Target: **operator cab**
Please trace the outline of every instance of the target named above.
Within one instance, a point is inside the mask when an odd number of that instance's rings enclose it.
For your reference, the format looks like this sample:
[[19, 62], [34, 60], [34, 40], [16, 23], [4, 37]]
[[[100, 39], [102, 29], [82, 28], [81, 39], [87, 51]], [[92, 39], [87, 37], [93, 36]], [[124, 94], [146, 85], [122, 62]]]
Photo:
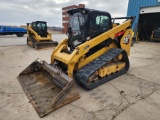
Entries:
[[47, 31], [47, 25], [45, 21], [35, 21], [37, 22], [32, 22], [31, 25], [34, 31], [36, 31], [38, 34], [39, 35], [42, 37], [47, 37], [48, 32]]
[[107, 31], [112, 28], [111, 16], [110, 15], [108, 12], [93, 10], [94, 9], [81, 8], [77, 8], [79, 9], [75, 9], [68, 11], [69, 16], [70, 14], [70, 19], [68, 27], [68, 46], [70, 47], [71, 51], [75, 49], [75, 47], [85, 42], [86, 41], [91, 39]]

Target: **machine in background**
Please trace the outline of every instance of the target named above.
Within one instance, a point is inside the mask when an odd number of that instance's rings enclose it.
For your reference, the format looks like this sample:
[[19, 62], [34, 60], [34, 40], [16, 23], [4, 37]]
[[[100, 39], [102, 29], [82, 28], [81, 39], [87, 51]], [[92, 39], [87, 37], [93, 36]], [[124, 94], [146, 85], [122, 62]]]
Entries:
[[58, 42], [57, 41], [53, 41], [52, 38], [51, 33], [48, 33], [47, 30], [47, 25], [45, 21], [35, 21], [37, 22], [27, 23], [27, 45], [28, 45], [36, 49], [46, 48], [50, 47], [54, 47], [58, 45]]
[[[49, 64], [42, 60], [36, 60], [32, 63], [24, 70], [19, 74], [18, 79], [21, 85], [29, 100], [33, 106], [36, 110], [40, 117], [42, 117], [55, 110], [81, 97], [80, 96], [76, 88], [75, 81], [84, 88], [89, 90], [97, 87], [106, 82], [111, 80], [124, 74], [128, 71], [129, 67], [129, 61], [128, 57], [130, 53], [131, 44], [133, 35], [133, 31], [131, 27], [135, 17], [114, 18], [112, 23], [111, 15], [107, 12], [84, 8], [80, 8], [67, 11], [70, 17], [70, 21], [68, 27], [68, 38], [63, 40], [56, 48], [53, 52], [51, 56], [51, 63]], [[121, 24], [114, 24], [114, 19], [127, 19]]]
[[151, 40], [154, 41], [160, 41], [160, 25], [156, 27], [155, 27], [152, 33]]

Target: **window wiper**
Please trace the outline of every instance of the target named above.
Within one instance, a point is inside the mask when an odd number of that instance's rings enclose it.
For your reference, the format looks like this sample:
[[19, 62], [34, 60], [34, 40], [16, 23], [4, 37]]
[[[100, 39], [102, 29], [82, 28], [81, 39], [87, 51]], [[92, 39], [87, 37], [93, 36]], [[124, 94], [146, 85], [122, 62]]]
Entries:
[[98, 31], [99, 32], [101, 32], [100, 28], [101, 24], [101, 15], [100, 18], [98, 28], [99, 26]]
[[80, 21], [79, 14], [78, 16], [78, 20], [80, 32], [82, 33], [82, 30]]

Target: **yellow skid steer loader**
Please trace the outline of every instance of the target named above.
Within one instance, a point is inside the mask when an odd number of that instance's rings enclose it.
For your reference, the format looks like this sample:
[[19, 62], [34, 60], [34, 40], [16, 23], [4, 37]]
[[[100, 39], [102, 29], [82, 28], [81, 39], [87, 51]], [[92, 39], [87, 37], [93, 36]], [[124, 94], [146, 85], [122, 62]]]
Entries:
[[[75, 81], [84, 88], [90, 90], [127, 72], [129, 68], [129, 61], [128, 56], [130, 52], [131, 43], [133, 35], [133, 32], [131, 28], [134, 17], [128, 17], [116, 18], [112, 19], [110, 14], [107, 12], [84, 8], [78, 8], [80, 9], [69, 10], [68, 13], [70, 17], [70, 21], [68, 27], [68, 38], [63, 40], [60, 44], [56, 47], [51, 56], [51, 62], [49, 65], [46, 61], [36, 60], [32, 63], [24, 70], [19, 74], [18, 78], [21, 85], [24, 91], [28, 97], [30, 101], [36, 110], [40, 117], [42, 117], [55, 110], [79, 98], [80, 98], [79, 94], [74, 83]], [[115, 19], [125, 19], [124, 23], [114, 26], [113, 25]]]
[[47, 30], [47, 25], [45, 21], [34, 21], [36, 22], [28, 23], [27, 24], [27, 45], [28, 45], [36, 49], [40, 49], [50, 47], [54, 47], [58, 45], [58, 42], [57, 41], [53, 41], [52, 38], [51, 33], [48, 33]]
[[160, 41], [160, 25], [158, 26], [156, 26], [153, 31], [151, 36], [151, 40], [154, 41]]

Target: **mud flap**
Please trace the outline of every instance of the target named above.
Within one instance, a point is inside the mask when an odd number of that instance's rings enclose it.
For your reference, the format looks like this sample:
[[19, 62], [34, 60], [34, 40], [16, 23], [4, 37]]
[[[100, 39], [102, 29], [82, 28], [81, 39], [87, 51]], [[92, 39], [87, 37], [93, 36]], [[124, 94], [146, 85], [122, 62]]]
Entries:
[[73, 79], [72, 79], [65, 74], [54, 67], [50, 65], [44, 61], [40, 61], [39, 58], [32, 63], [24, 70], [20, 73], [18, 77], [17, 77], [24, 91], [30, 102], [35, 109], [41, 118], [53, 111], [79, 98], [80, 98], [79, 94], [74, 83]]
[[58, 42], [56, 41], [51, 41], [47, 42], [35, 42], [34, 47], [36, 49], [40, 49], [52, 47], [56, 47], [58, 44]]

